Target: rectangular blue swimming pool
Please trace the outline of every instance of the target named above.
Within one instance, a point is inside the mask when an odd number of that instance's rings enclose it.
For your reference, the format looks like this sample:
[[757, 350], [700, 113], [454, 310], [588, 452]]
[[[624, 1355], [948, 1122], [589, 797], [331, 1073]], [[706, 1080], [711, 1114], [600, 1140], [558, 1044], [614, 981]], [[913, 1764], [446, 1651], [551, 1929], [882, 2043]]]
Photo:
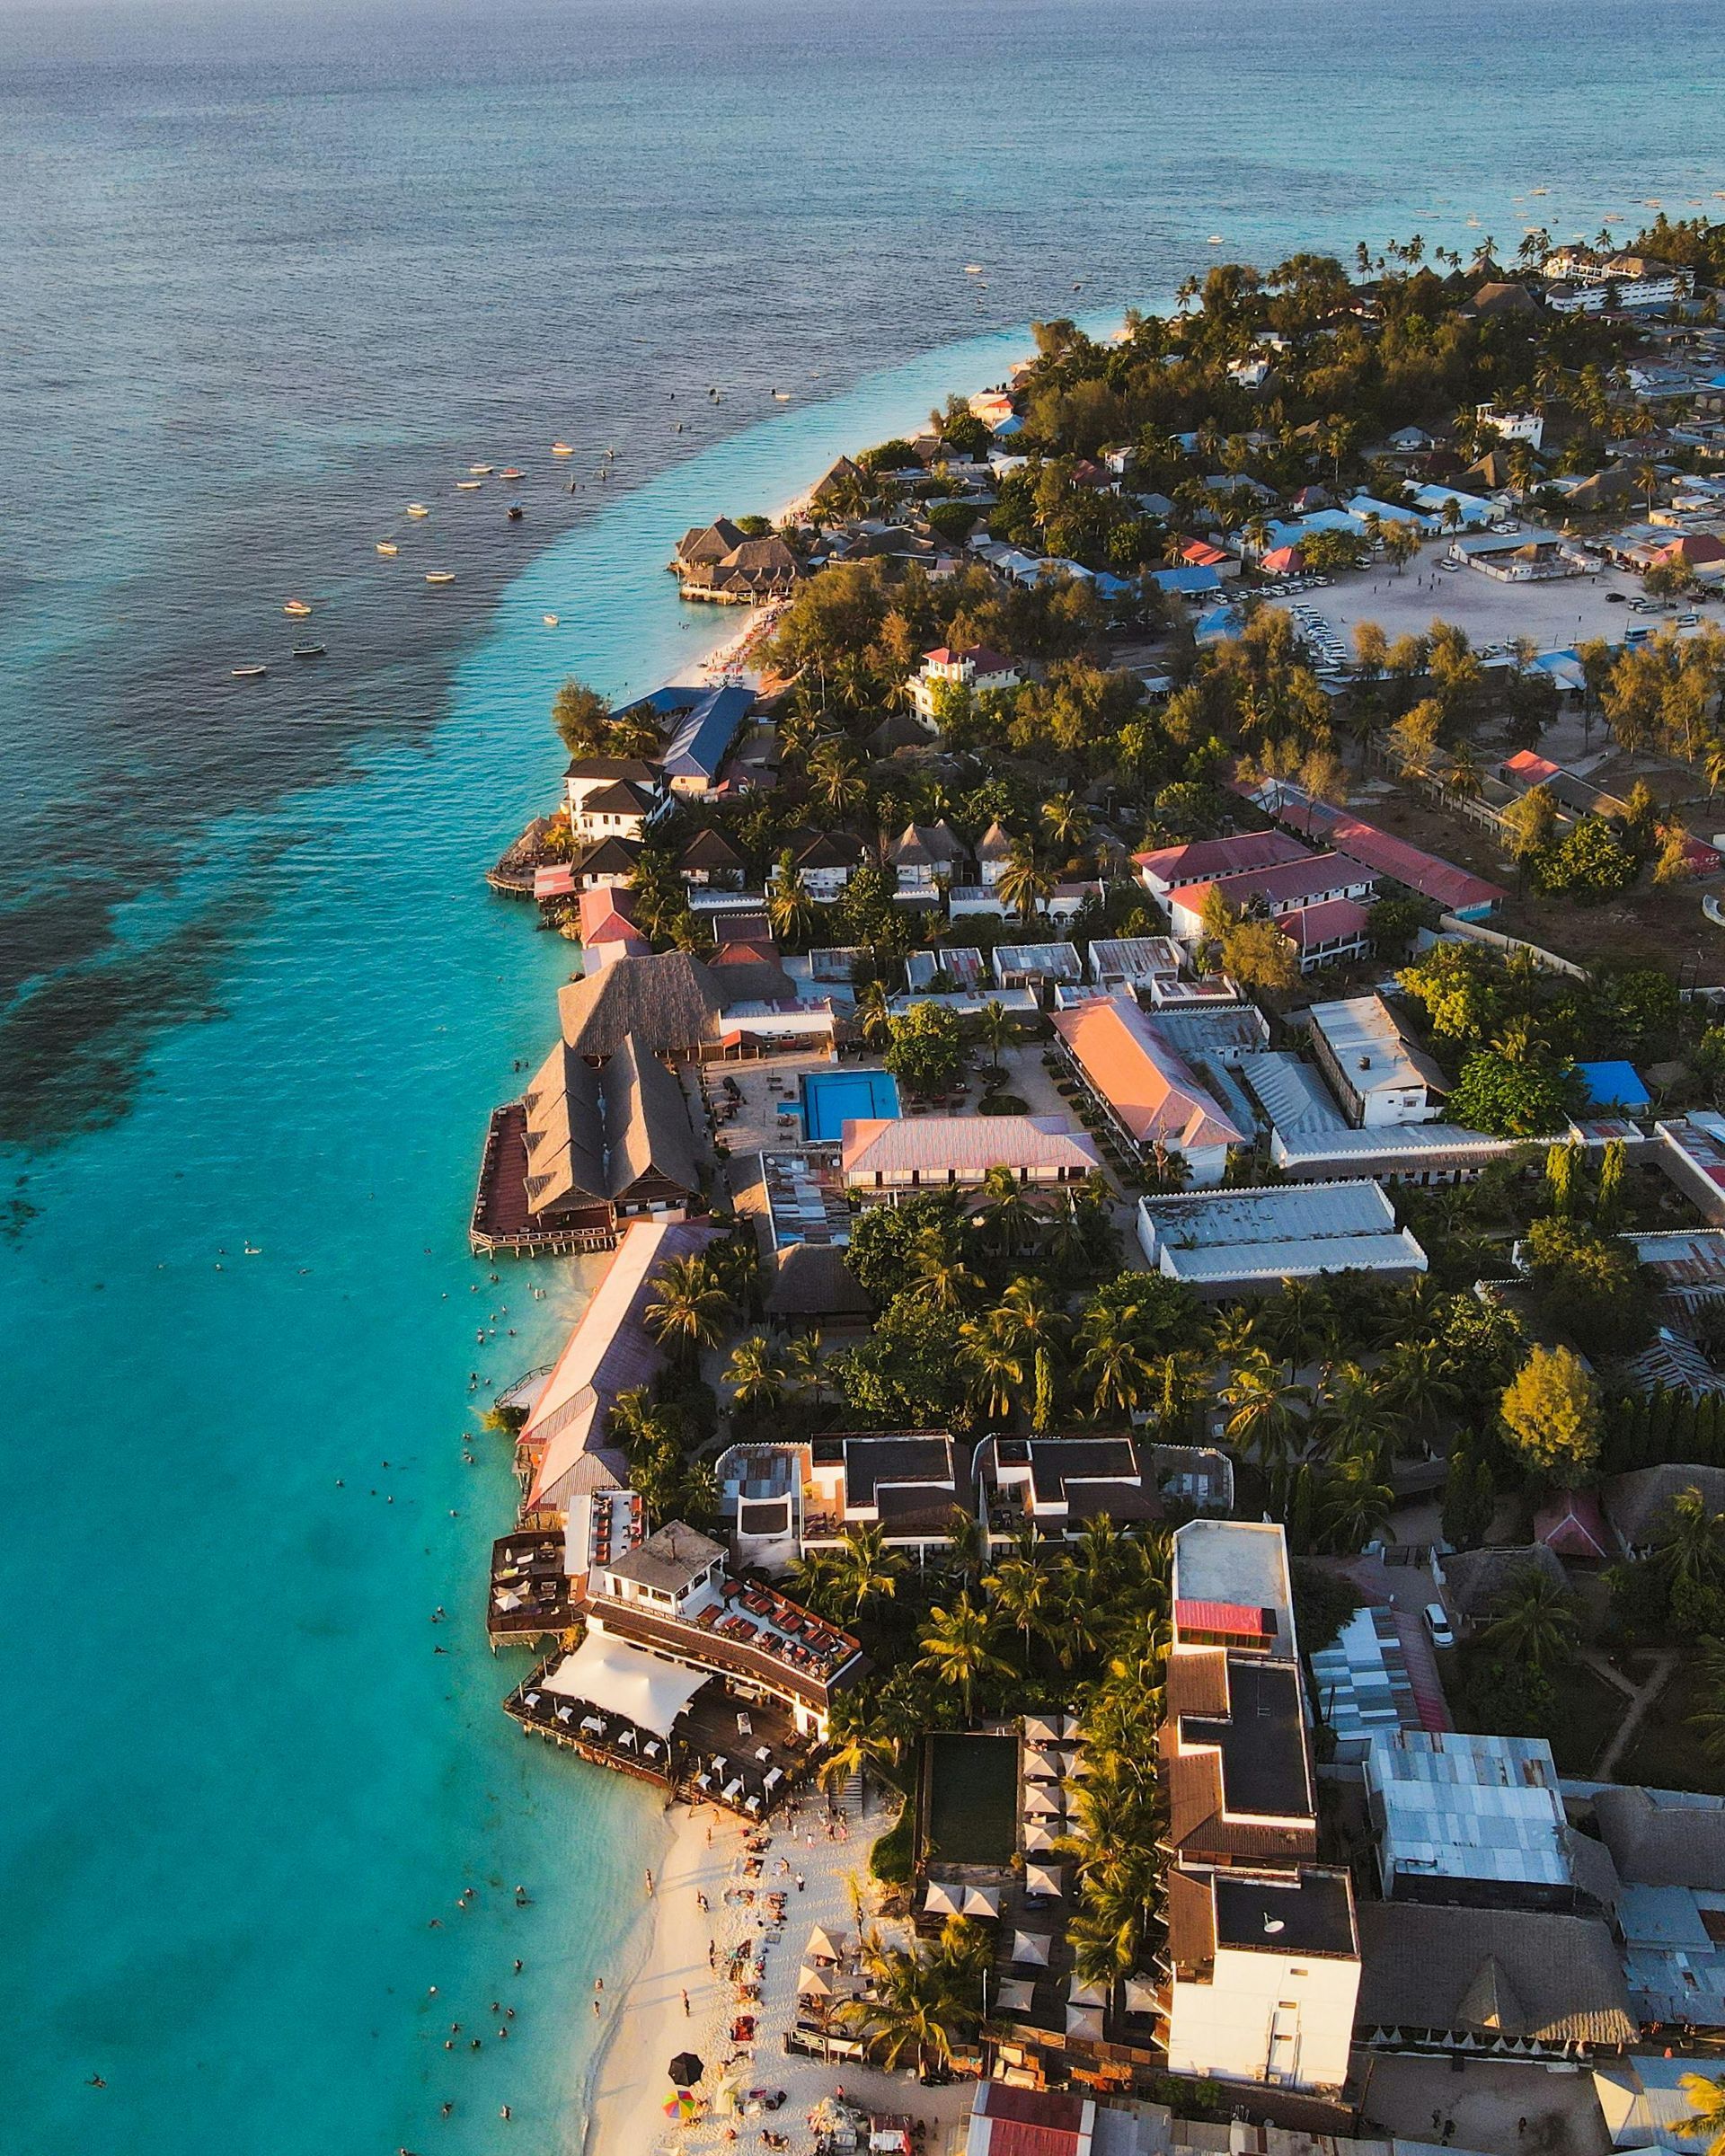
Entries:
[[801, 1110], [805, 1136], [810, 1143], [838, 1143], [846, 1120], [898, 1119], [902, 1112], [896, 1082], [890, 1074], [877, 1071], [836, 1071], [807, 1073], [801, 1078]]

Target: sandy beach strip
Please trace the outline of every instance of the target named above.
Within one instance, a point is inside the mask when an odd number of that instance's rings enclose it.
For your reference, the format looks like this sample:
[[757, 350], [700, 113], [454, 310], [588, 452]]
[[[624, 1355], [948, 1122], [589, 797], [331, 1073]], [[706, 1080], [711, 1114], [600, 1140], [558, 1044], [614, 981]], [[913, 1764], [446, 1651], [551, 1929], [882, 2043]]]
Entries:
[[[794, 2021], [804, 1947], [814, 1926], [855, 1940], [857, 1895], [869, 1906], [867, 1856], [873, 1839], [891, 1820], [884, 1809], [858, 1816], [854, 1793], [829, 1830], [826, 1800], [811, 1792], [769, 1821], [758, 1878], [746, 1874], [746, 1840], [755, 1829], [709, 1807], [673, 1810], [674, 1838], [656, 1876], [650, 1943], [639, 1974], [617, 1999], [606, 1986], [600, 2018], [615, 2017], [595, 2073], [585, 2143], [586, 2156], [722, 2156], [733, 2147], [761, 2151], [763, 2125], [783, 2136], [792, 2156], [805, 2156], [816, 2144], [807, 2115], [818, 2099], [839, 2090], [868, 2108], [918, 2115], [949, 2130], [969, 2112], [971, 2088], [922, 2089], [911, 2072], [888, 2074], [850, 2063], [828, 2063], [783, 2053], [782, 2035]], [[779, 2110], [731, 2118], [703, 2107], [703, 2116], [677, 2125], [665, 2116], [668, 2063], [680, 2050], [694, 2051], [708, 2069], [698, 2093], [709, 2100], [734, 2047], [730, 2035], [736, 2016], [756, 2015], [756, 2040], [736, 2074], [741, 2089], [784, 2090], [787, 2099]], [[727, 1975], [727, 1960], [746, 1941], [757, 1948], [764, 1937], [765, 1973], [758, 2002], [741, 2001]], [[785, 1895], [785, 1922], [777, 1929], [767, 1921], [766, 1895]], [[930, 2156], [944, 2143], [931, 2134]]]

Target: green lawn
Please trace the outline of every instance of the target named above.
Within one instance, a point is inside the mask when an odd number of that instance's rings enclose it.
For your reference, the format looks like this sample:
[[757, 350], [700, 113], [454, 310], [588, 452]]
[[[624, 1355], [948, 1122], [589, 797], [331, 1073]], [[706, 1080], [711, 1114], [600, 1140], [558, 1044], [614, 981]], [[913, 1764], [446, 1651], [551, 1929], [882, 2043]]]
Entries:
[[1013, 1855], [1017, 1842], [1018, 1743], [1014, 1736], [970, 1736], [943, 1733], [932, 1736], [928, 1740], [924, 1859], [956, 1863], [1005, 1866]]
[[1682, 1664], [1641, 1725], [1616, 1772], [1615, 1780], [1646, 1786], [1725, 1795], [1725, 1771], [1708, 1760], [1685, 1718], [1699, 1705], [1700, 1673], [1697, 1664]]

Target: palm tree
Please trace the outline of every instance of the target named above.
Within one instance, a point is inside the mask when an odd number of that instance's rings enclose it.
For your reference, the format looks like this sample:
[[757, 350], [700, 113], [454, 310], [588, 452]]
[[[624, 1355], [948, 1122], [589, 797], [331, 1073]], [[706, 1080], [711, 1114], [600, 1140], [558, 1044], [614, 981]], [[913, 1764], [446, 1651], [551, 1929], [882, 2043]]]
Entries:
[[1702, 1683], [1702, 1704], [1687, 1718], [1691, 1727], [1696, 1730], [1704, 1754], [1717, 1764], [1725, 1763], [1725, 1640], [1711, 1636], [1701, 1639], [1698, 1657]]
[[895, 2068], [909, 2055], [924, 2072], [931, 2063], [948, 2067], [953, 2059], [956, 2040], [975, 2027], [978, 2016], [967, 2001], [967, 1987], [959, 1971], [937, 1951], [924, 1954], [865, 1942], [863, 1957], [872, 1996], [843, 2001], [834, 2017], [843, 2024], [863, 2030], [885, 2065]]
[[908, 1253], [907, 1272], [939, 1309], [951, 1312], [961, 1308], [969, 1296], [981, 1290], [983, 1281], [955, 1254], [947, 1233], [933, 1224], [920, 1230]]
[[855, 1020], [865, 1044], [876, 1048], [883, 1047], [890, 1038], [891, 1015], [889, 994], [883, 983], [877, 978], [869, 982], [858, 991], [855, 1007]]
[[959, 1359], [970, 1374], [972, 1397], [988, 1417], [1004, 1419], [1011, 1416], [1024, 1383], [1026, 1367], [1015, 1324], [998, 1308], [961, 1324]]
[[738, 1343], [732, 1350], [724, 1371], [724, 1382], [731, 1387], [734, 1402], [748, 1408], [769, 1409], [777, 1406], [783, 1399], [787, 1372], [775, 1345], [766, 1335], [756, 1333]]
[[1051, 1597], [1048, 1573], [1031, 1557], [1018, 1556], [1007, 1560], [986, 1576], [983, 1585], [991, 1596], [996, 1613], [1022, 1634], [1024, 1659], [1028, 1664], [1031, 1633], [1039, 1629]]
[[992, 1070], [999, 1072], [1001, 1050], [1018, 1037], [1016, 1021], [1002, 1003], [991, 997], [984, 1002], [975, 1021], [977, 1033], [980, 1041], [990, 1052]]
[[806, 1392], [817, 1398], [827, 1388], [827, 1377], [822, 1356], [822, 1337], [817, 1330], [809, 1334], [795, 1336], [785, 1344], [783, 1353], [785, 1379], [800, 1392]]
[[766, 910], [775, 936], [787, 944], [805, 941], [818, 919], [816, 902], [795, 863], [792, 851], [787, 847], [780, 856]]
[[1260, 1348], [1252, 1348], [1238, 1362], [1218, 1396], [1229, 1411], [1224, 1430], [1231, 1442], [1254, 1455], [1267, 1474], [1280, 1475], [1287, 1467], [1306, 1418], [1299, 1411], [1310, 1406], [1310, 1391], [1289, 1379], [1287, 1365]]
[[1043, 1217], [1011, 1166], [996, 1165], [986, 1171], [980, 1188], [984, 1202], [978, 1216], [988, 1243], [1003, 1255], [1015, 1258], [1034, 1245]]
[[1393, 1503], [1393, 1493], [1381, 1477], [1375, 1450], [1365, 1449], [1342, 1455], [1324, 1476], [1322, 1488], [1322, 1508], [1324, 1539], [1329, 1547], [1341, 1553], [1357, 1553], [1382, 1530]]
[[1089, 840], [1092, 826], [1090, 810], [1074, 792], [1066, 791], [1051, 797], [1042, 804], [1041, 816], [1043, 823], [1053, 843], [1066, 849], [1069, 854], [1078, 852]]
[[1434, 1436], [1446, 1416], [1459, 1410], [1464, 1396], [1446, 1352], [1434, 1340], [1408, 1339], [1393, 1348], [1377, 1373], [1380, 1395], [1429, 1437]]
[[833, 1551], [835, 1588], [847, 1605], [854, 1621], [870, 1604], [896, 1595], [897, 1585], [908, 1568], [903, 1554], [886, 1546], [883, 1528], [877, 1524], [846, 1529], [836, 1550]]
[[1694, 2108], [1690, 2115], [1674, 2123], [1674, 2131], [1686, 2138], [1706, 2141], [1705, 2156], [1725, 2156], [1725, 2077], [1689, 2073], [1681, 2077], [1680, 2087]]
[[985, 1606], [977, 1604], [967, 1587], [956, 1597], [950, 1608], [933, 1606], [920, 1640], [923, 1650], [921, 1664], [945, 1683], [956, 1684], [960, 1692], [964, 1722], [970, 1722], [974, 1686], [978, 1679], [989, 1675], [1012, 1676], [1012, 1666], [993, 1650], [993, 1613]]
[[896, 1773], [899, 1762], [899, 1744], [882, 1727], [871, 1706], [858, 1706], [854, 1693], [840, 1693], [834, 1696], [829, 1715], [828, 1750], [819, 1770], [819, 1782], [830, 1797], [842, 1790], [854, 1773], [860, 1779], [865, 1801], [870, 1774], [896, 1788]]
[[1579, 1627], [1574, 1602], [1565, 1588], [1544, 1570], [1529, 1568], [1500, 1596], [1482, 1636], [1488, 1644], [1503, 1651], [1507, 1660], [1522, 1663], [1536, 1672], [1555, 1662], [1567, 1661], [1572, 1655]]
[[837, 736], [822, 741], [809, 757], [807, 769], [816, 797], [840, 822], [848, 817], [867, 798], [867, 784], [859, 761], [849, 743]]
[[647, 1305], [644, 1314], [647, 1326], [660, 1344], [679, 1359], [693, 1362], [703, 1349], [715, 1346], [721, 1339], [732, 1309], [730, 1298], [716, 1281], [705, 1259], [678, 1256], [667, 1260], [656, 1277], [657, 1298]]
[[1715, 1584], [1725, 1570], [1725, 1513], [1714, 1512], [1709, 1507], [1697, 1487], [1677, 1491], [1668, 1507], [1668, 1522], [1661, 1534], [1655, 1560], [1673, 1586], [1702, 1587]]
[[1647, 513], [1650, 518], [1655, 498], [1663, 477], [1657, 465], [1650, 461], [1645, 461], [1638, 467], [1634, 475], [1635, 483], [1644, 493]]
[[1032, 1423], [1035, 1428], [1047, 1431], [1053, 1420], [1056, 1369], [1064, 1335], [1065, 1315], [1039, 1282], [1021, 1276], [1006, 1287], [999, 1308], [1022, 1351], [1030, 1358], [1033, 1378]]
[[1100, 1416], [1111, 1409], [1128, 1418], [1149, 1398], [1156, 1384], [1156, 1370], [1145, 1349], [1135, 1321], [1139, 1313], [1134, 1304], [1119, 1311], [1099, 1302], [1086, 1309], [1078, 1330], [1084, 1350], [1078, 1368], [1094, 1382], [1094, 1408]]
[[995, 888], [1002, 903], [1016, 911], [1023, 922], [1031, 921], [1058, 884], [1055, 871], [1039, 858], [1030, 840], [1015, 840]]

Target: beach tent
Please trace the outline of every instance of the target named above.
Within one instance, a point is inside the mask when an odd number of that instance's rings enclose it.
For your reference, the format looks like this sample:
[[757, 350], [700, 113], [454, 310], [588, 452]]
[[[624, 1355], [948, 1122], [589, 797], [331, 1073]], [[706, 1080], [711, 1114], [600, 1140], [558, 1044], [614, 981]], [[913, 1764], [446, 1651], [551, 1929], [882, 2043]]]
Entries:
[[950, 1887], [942, 1882], [932, 1880], [926, 1885], [924, 1907], [925, 1911], [933, 1913], [957, 1915], [961, 1913], [961, 1888]]
[[1012, 1960], [1016, 1964], [1046, 1967], [1049, 1965], [1050, 1935], [1014, 1930]]
[[997, 1919], [1000, 1913], [1000, 1890], [996, 1887], [986, 1887], [972, 1885], [964, 1889], [962, 1913], [966, 1917]]
[[589, 1631], [579, 1647], [562, 1659], [556, 1671], [544, 1681], [547, 1691], [586, 1702], [666, 1738], [693, 1696], [710, 1681], [707, 1673], [678, 1667], [597, 1631]]
[[1025, 1880], [1026, 1890], [1031, 1894], [1059, 1897], [1063, 1896], [1063, 1873], [1061, 1868], [1057, 1866], [1031, 1863], [1026, 1865]]
[[1034, 1983], [1029, 1979], [1002, 1979], [997, 1987], [996, 2002], [1000, 2008], [1011, 2012], [1028, 2012], [1032, 2009], [1034, 1998]]

